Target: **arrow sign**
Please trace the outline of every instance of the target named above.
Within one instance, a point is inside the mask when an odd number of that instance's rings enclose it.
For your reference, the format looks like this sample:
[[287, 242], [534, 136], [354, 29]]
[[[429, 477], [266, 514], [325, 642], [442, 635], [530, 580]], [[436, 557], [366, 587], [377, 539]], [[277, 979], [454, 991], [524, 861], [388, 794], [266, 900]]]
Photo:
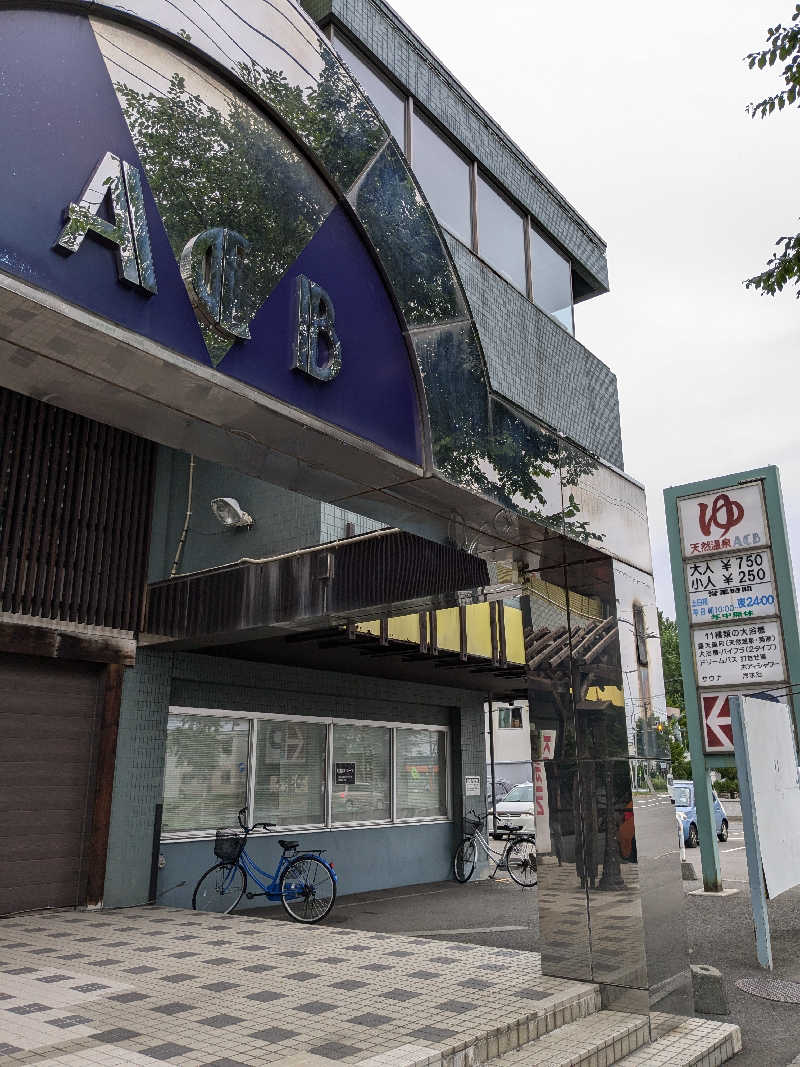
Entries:
[[704, 746], [706, 754], [725, 754], [734, 752], [733, 737], [729, 697], [725, 695], [702, 695], [704, 738]]

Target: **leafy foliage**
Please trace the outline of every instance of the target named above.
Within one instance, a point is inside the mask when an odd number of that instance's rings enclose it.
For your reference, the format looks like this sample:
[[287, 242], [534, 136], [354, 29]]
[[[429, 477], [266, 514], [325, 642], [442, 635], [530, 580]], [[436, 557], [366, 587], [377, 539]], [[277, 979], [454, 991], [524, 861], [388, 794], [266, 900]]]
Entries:
[[685, 704], [678, 637], [678, 630], [676, 622], [668, 618], [659, 609], [658, 617], [666, 700], [668, 706], [679, 708], [685, 715]]
[[[753, 117], [764, 118], [788, 107], [800, 106], [800, 2], [791, 17], [792, 25], [785, 27], [779, 24], [768, 29], [765, 48], [745, 57], [750, 68], [764, 69], [780, 63], [784, 64], [780, 74], [785, 87], [748, 106], [746, 111]], [[764, 271], [746, 280], [744, 286], [758, 290], [763, 294], [774, 295], [790, 282], [794, 282], [797, 288], [796, 296], [800, 299], [800, 233], [782, 237], [776, 241], [777, 251], [770, 257]]]
[[666, 700], [668, 706], [679, 708], [681, 713], [677, 724], [678, 728], [669, 738], [673, 778], [678, 779], [691, 779], [691, 766], [687, 749], [687, 729], [684, 691], [682, 678], [677, 623], [665, 616], [659, 609], [658, 617]]

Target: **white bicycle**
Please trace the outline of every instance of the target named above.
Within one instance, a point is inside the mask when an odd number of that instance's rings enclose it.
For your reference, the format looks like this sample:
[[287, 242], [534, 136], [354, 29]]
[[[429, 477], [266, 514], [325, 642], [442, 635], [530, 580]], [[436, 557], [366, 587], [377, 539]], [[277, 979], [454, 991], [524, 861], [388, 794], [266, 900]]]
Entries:
[[490, 862], [494, 859], [494, 866], [488, 877], [493, 878], [501, 867], [505, 868], [514, 882], [524, 888], [536, 886], [538, 878], [535, 833], [522, 833], [522, 827], [498, 823], [497, 830], [490, 835], [493, 841], [505, 842], [499, 852], [491, 845], [482, 831], [489, 812], [479, 815], [472, 809], [464, 820], [469, 830], [455, 852], [453, 864], [455, 879], [465, 884], [474, 874], [479, 847]]

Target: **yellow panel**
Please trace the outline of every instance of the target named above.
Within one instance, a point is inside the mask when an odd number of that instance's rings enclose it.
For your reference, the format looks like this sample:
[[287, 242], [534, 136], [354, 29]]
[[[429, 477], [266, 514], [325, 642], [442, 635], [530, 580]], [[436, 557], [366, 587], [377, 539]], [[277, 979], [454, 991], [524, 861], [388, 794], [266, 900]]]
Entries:
[[359, 633], [367, 633], [380, 637], [380, 621], [369, 621], [367, 622], [361, 622], [356, 624], [356, 631]]
[[506, 655], [508, 662], [521, 665], [525, 663], [523, 626], [521, 609], [505, 606], [504, 611], [506, 643]]
[[481, 656], [491, 660], [492, 656], [492, 650], [490, 620], [490, 607], [489, 603], [468, 605], [466, 609], [467, 617], [467, 650], [469, 654]]
[[390, 639], [410, 641], [418, 644], [420, 639], [419, 624], [419, 617], [416, 613], [398, 617], [390, 618], [388, 622], [388, 635]]
[[624, 695], [619, 687], [612, 685], [608, 685], [603, 687], [591, 687], [587, 690], [586, 697], [587, 701], [609, 702], [618, 707], [625, 707]]
[[437, 626], [437, 646], [440, 650], [460, 652], [460, 636], [459, 613], [458, 608], [439, 609], [436, 614]]

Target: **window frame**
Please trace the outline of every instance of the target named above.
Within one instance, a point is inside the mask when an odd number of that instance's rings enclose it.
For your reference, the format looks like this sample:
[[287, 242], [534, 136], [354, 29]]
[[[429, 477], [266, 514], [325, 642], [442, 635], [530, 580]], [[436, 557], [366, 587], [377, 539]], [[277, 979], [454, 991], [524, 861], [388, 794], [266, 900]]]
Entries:
[[[519, 206], [488, 171], [476, 164], [472, 185], [474, 229], [472, 243], [473, 249], [481, 260], [485, 264], [518, 292], [530, 300], [532, 267], [530, 257], [530, 245], [528, 233], [531, 223], [529, 213]], [[517, 216], [519, 222], [522, 254], [522, 263], [524, 278], [522, 287], [499, 267], [491, 262], [481, 250], [480, 231], [480, 183], [485, 186]]]
[[[366, 51], [362, 42], [331, 23], [326, 29], [331, 45], [335, 50], [337, 38], [361, 60], [390, 89], [405, 101], [405, 118], [404, 139], [400, 146], [411, 169], [416, 175], [414, 164], [414, 128], [417, 117], [424, 121], [469, 167], [470, 238], [466, 244], [485, 266], [513, 288], [570, 336], [575, 338], [575, 307], [572, 257], [561, 249], [553, 236], [548, 233], [526, 207], [515, 199], [490, 171], [486, 169], [412, 93], [379, 65], [375, 58]], [[478, 189], [479, 177], [490, 185], [521, 217], [523, 229], [523, 255], [525, 271], [525, 285], [522, 289], [481, 254], [479, 246], [480, 216]], [[571, 328], [536, 303], [533, 284], [534, 268], [531, 235], [532, 231], [552, 246], [557, 253], [565, 258], [569, 267]], [[445, 224], [431, 207], [432, 212], [439, 226], [449, 235], [461, 243], [466, 243]], [[388, 128], [386, 121], [381, 114], [381, 119]]]
[[[408, 162], [410, 162], [412, 145], [411, 130], [413, 107], [413, 98], [403, 86], [381, 69], [374, 58], [364, 50], [363, 44], [331, 23], [329, 27], [329, 39], [331, 46], [359, 85], [363, 89], [389, 133], [397, 142]], [[387, 120], [359, 81], [355, 73], [351, 71], [346, 59], [337, 50], [337, 41], [342, 43], [377, 78], [393, 93], [400, 98], [403, 105], [403, 140], [396, 138], [389, 125]]]
[[[424, 723], [415, 723], [330, 716], [321, 716], [280, 713], [239, 711], [228, 708], [195, 708], [170, 704], [167, 717], [185, 715], [243, 719], [249, 721], [246, 797], [248, 820], [252, 817], [255, 803], [257, 727], [253, 729], [253, 723], [263, 720], [296, 723], [321, 724], [326, 726], [325, 751], [325, 780], [324, 823], [306, 824], [279, 824], [269, 831], [254, 830], [251, 836], [272, 836], [277, 833], [295, 833], [334, 832], [358, 828], [381, 828], [406, 825], [422, 825], [452, 822], [453, 799], [452, 764], [451, 758], [452, 738], [449, 726]], [[336, 725], [344, 725], [388, 729], [390, 734], [390, 815], [389, 819], [341, 821], [333, 821], [332, 801], [334, 769], [333, 730]], [[401, 729], [445, 733], [446, 814], [442, 815], [404, 818], [396, 818], [397, 806], [396, 731]], [[166, 830], [160, 838], [165, 842], [204, 840], [213, 838], [218, 827], [211, 827], [201, 830]], [[162, 777], [162, 804], [164, 786]]]

